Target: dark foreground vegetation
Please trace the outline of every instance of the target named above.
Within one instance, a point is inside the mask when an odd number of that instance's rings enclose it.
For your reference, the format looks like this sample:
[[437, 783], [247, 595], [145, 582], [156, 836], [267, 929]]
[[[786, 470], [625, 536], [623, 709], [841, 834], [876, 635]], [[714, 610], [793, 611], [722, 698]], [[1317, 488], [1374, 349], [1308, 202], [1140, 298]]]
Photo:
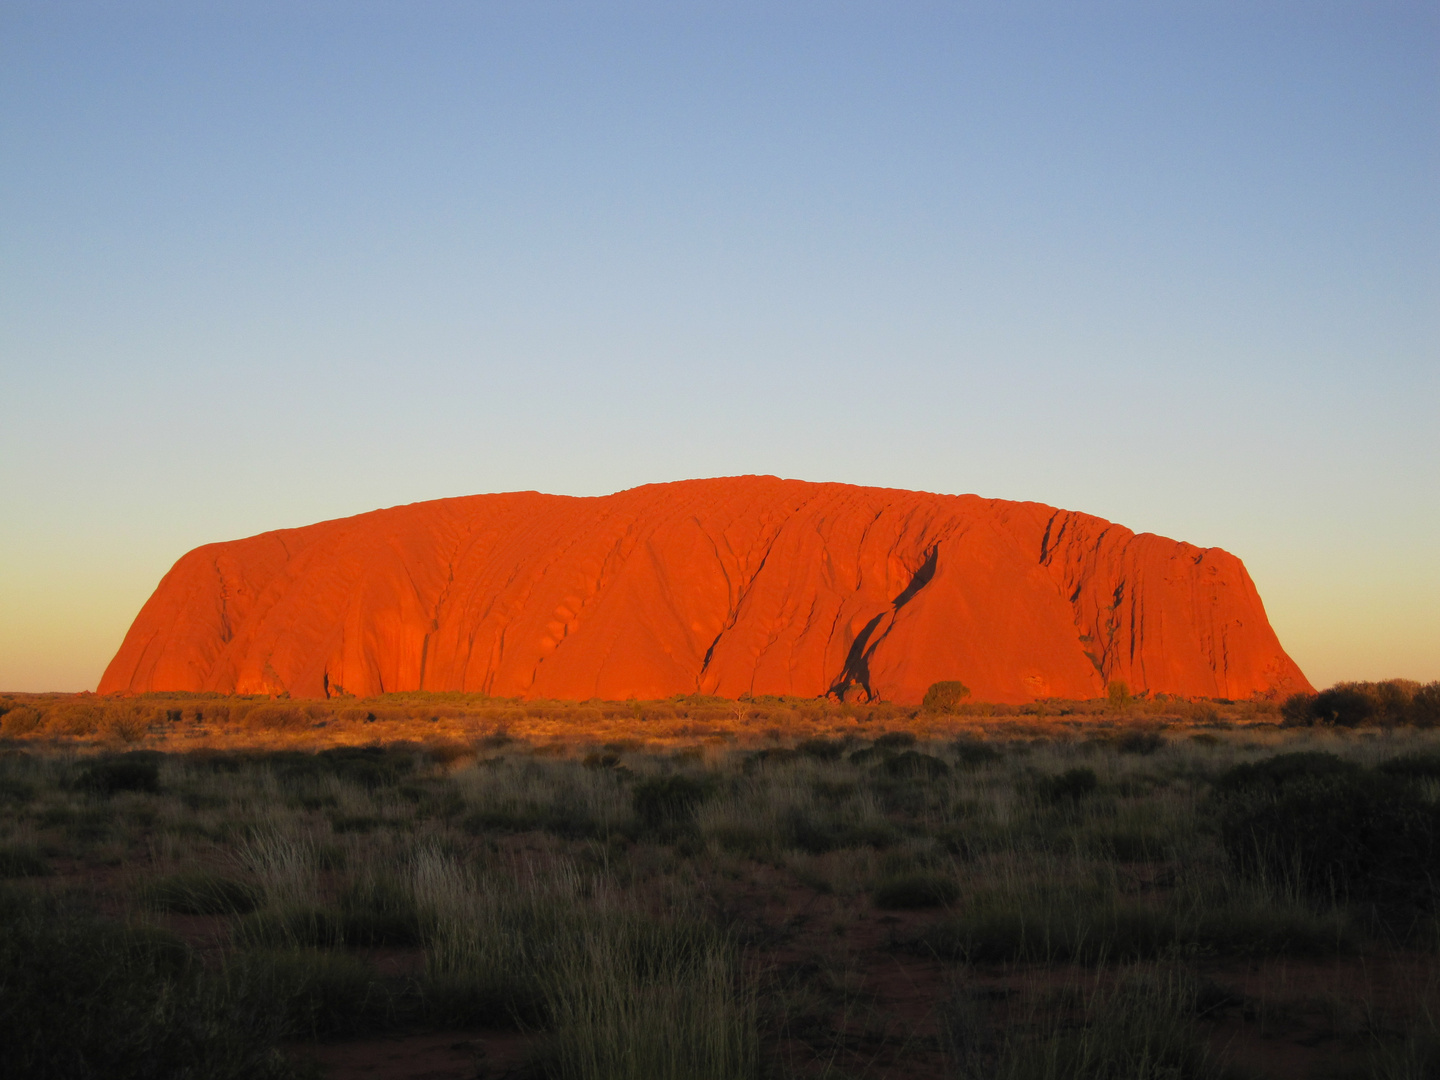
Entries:
[[[1440, 734], [1411, 727], [1285, 726], [1290, 717], [1213, 702], [1169, 718], [1114, 694], [1107, 710], [1054, 719], [962, 717], [941, 737], [912, 715], [822, 715], [801, 732], [776, 726], [749, 738], [694, 733], [685, 741], [519, 739], [492, 720], [486, 731], [423, 738], [442, 702], [356, 703], [358, 734], [377, 733], [364, 712], [406, 708], [422, 738], [368, 744], [244, 749], [232, 734], [201, 747], [178, 736], [240, 702], [189, 699], [135, 737], [64, 743], [39, 725], [0, 747], [0, 1045], [7, 1077], [473, 1076], [663, 1079], [744, 1077], [1144, 1078], [1432, 1077], [1440, 1074]], [[393, 1068], [376, 1065], [381, 1044], [400, 1049]]]

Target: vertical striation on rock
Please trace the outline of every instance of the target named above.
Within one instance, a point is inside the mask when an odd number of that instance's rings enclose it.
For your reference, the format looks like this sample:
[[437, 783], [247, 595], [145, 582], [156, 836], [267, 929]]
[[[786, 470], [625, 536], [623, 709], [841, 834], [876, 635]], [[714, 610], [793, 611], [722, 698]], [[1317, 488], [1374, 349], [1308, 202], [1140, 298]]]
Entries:
[[1119, 678], [1138, 691], [1227, 698], [1283, 694], [1310, 687], [1271, 629], [1256, 589], [1238, 558], [1043, 505], [751, 476], [650, 485], [595, 499], [520, 493], [460, 497], [410, 505], [199, 548], [179, 559], [141, 611], [99, 684], [101, 693], [192, 690], [319, 697], [423, 689], [553, 698], [657, 698], [682, 693], [836, 695], [916, 703], [935, 681], [959, 679], [981, 700], [1016, 704], [1045, 697], [1090, 698]]

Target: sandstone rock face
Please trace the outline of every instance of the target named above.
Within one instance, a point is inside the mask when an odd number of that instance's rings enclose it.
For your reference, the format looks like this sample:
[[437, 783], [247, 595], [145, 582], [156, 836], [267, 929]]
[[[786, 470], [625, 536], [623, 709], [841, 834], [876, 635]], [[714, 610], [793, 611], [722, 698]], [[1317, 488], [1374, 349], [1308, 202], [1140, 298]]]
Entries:
[[179, 559], [141, 611], [100, 683], [100, 692], [199, 690], [317, 697], [424, 689], [567, 699], [651, 699], [683, 693], [825, 695], [915, 703], [936, 680], [961, 680], [979, 701], [1021, 703], [1045, 697], [1088, 698], [1103, 695], [1110, 680], [1125, 680], [1134, 691], [1231, 698], [1290, 693], [1310, 685], [1280, 646], [1243, 564], [1230, 554], [1131, 531], [1094, 517], [1037, 504], [755, 477], [654, 484], [595, 499], [519, 493], [463, 497], [410, 505], [199, 548]]

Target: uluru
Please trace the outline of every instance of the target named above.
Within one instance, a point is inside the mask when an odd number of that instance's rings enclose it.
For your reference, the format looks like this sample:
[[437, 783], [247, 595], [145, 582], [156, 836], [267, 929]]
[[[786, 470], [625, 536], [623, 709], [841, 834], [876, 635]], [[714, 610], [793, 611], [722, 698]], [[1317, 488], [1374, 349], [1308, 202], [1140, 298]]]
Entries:
[[196, 691], [324, 697], [422, 690], [560, 699], [652, 699], [680, 694], [821, 696], [917, 704], [935, 681], [961, 680], [979, 701], [1019, 703], [1048, 698], [1092, 699], [1120, 680], [1134, 691], [1214, 698], [1276, 697], [1311, 687], [1273, 632], [1255, 587], [1239, 558], [1038, 503], [748, 476], [647, 485], [598, 498], [522, 492], [438, 499], [200, 547], [180, 558], [142, 608], [100, 682], [99, 692]]

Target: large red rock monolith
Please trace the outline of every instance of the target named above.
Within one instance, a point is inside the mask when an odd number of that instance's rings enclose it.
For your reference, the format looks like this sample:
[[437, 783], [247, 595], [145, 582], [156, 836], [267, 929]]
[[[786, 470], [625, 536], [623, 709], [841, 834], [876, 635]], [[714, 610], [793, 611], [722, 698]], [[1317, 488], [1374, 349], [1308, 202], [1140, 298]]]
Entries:
[[1305, 677], [1280, 646], [1241, 560], [1218, 548], [1200, 548], [1043, 505], [751, 476], [650, 485], [595, 499], [521, 493], [471, 496], [414, 504], [198, 548], [180, 559], [142, 609], [100, 682], [100, 692], [207, 691], [325, 696], [424, 689], [571, 699], [658, 698], [682, 693], [824, 695], [917, 703], [936, 680], [962, 680], [977, 700], [1010, 703], [1101, 696], [1111, 680], [1125, 680], [1132, 690], [1235, 699], [1310, 689]]

